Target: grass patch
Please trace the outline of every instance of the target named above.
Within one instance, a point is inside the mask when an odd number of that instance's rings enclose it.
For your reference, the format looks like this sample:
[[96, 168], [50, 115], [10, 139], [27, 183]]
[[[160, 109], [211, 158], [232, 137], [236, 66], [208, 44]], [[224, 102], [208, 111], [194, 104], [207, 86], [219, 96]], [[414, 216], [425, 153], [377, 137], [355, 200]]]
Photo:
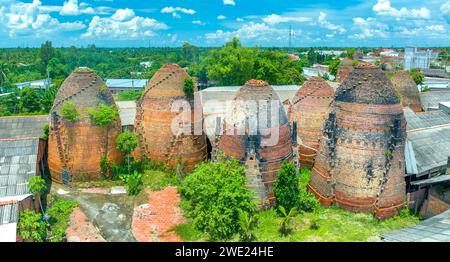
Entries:
[[169, 173], [157, 170], [146, 170], [144, 175], [143, 178], [144, 187], [149, 189], [152, 191], [158, 191], [163, 189], [167, 187], [168, 186], [173, 186], [177, 185], [177, 181], [175, 176], [170, 174]]
[[[355, 242], [378, 241], [381, 235], [391, 231], [415, 225], [419, 222], [419, 218], [411, 215], [405, 216], [397, 216], [383, 221], [379, 221], [370, 214], [356, 213], [349, 212], [335, 207], [322, 207], [315, 211], [298, 214], [294, 220], [291, 234], [286, 236], [282, 236], [279, 231], [282, 218], [277, 215], [274, 209], [259, 212], [259, 222], [258, 227], [255, 232], [256, 237], [255, 241], [268, 242]], [[193, 223], [189, 222], [185, 224], [177, 226], [175, 230], [178, 235], [185, 241], [192, 242], [208, 240], [206, 235], [194, 228]], [[236, 237], [231, 241], [239, 241]]]

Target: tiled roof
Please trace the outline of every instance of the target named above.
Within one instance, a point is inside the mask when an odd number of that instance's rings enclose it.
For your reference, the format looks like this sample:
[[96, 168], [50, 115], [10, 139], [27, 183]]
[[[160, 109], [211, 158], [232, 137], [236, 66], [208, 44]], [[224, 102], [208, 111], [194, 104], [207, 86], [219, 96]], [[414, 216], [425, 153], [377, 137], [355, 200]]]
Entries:
[[450, 90], [448, 91], [436, 91], [424, 92], [420, 93], [421, 100], [423, 109], [427, 111], [431, 109], [438, 109], [439, 106], [438, 106], [440, 102], [450, 102]]
[[16, 139], [21, 138], [40, 137], [42, 134], [42, 130], [45, 124], [48, 123], [48, 116], [28, 116], [26, 117], [0, 117], [0, 139]]
[[16, 203], [12, 204], [4, 205], [0, 205], [0, 225], [2, 225], [12, 223], [17, 223], [18, 219], [18, 204]]

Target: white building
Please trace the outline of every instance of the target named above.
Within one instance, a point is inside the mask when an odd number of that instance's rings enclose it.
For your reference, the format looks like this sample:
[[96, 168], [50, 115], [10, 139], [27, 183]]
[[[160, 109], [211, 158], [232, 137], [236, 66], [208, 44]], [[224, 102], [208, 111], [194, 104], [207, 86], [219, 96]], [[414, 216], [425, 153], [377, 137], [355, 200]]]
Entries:
[[430, 63], [433, 56], [433, 54], [432, 50], [420, 51], [418, 51], [417, 47], [407, 47], [405, 48], [404, 61], [404, 69], [406, 70], [410, 70], [415, 68], [420, 69], [429, 69], [430, 67]]

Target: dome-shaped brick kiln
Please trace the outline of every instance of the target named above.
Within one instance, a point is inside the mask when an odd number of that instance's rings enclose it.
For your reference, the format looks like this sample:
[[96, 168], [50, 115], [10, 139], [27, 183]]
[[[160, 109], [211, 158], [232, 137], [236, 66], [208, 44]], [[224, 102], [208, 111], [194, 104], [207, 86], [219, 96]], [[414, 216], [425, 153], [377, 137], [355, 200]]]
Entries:
[[314, 163], [315, 157], [319, 146], [319, 142], [322, 132], [324, 120], [328, 116], [330, 105], [333, 100], [334, 92], [332, 87], [323, 79], [319, 77], [313, 77], [305, 82], [296, 94], [292, 102], [290, 117], [291, 127], [297, 126], [297, 142], [299, 146], [299, 160], [302, 166], [311, 167]]
[[278, 96], [271, 86], [264, 81], [256, 80], [250, 80], [238, 91], [233, 101], [231, 108], [227, 108], [223, 133], [218, 142], [218, 149], [226, 155], [233, 157], [246, 166], [247, 170], [247, 179], [249, 187], [257, 191], [257, 197], [263, 207], [275, 203], [275, 200], [272, 187], [276, 179], [283, 160], [291, 161], [292, 157], [292, 142], [289, 124], [285, 110]]
[[[146, 157], [151, 160], [162, 163], [167, 163], [169, 168], [183, 167], [184, 171], [188, 172], [193, 170], [197, 164], [205, 160], [207, 156], [207, 148], [206, 137], [202, 128], [202, 109], [199, 100], [192, 97], [187, 96], [183, 90], [185, 79], [190, 77], [183, 68], [176, 64], [166, 64], [159, 70], [155, 74], [149, 82], [141, 98], [137, 104], [137, 110], [135, 126], [135, 131], [139, 137], [140, 143], [137, 154], [141, 157]], [[179, 113], [187, 109], [191, 110], [184, 113]]]
[[398, 71], [394, 73], [394, 75], [391, 79], [392, 84], [400, 96], [401, 102], [404, 107], [409, 107], [415, 112], [422, 112], [422, 106], [419, 91], [416, 84], [412, 78], [407, 72], [402, 70], [403, 71]]
[[308, 188], [320, 199], [323, 204], [335, 204], [347, 210], [362, 212], [369, 212], [380, 218], [387, 218], [397, 213], [402, 206], [405, 196], [404, 165], [404, 149], [406, 133], [406, 122], [403, 114], [403, 110], [395, 90], [384, 72], [374, 66], [364, 64], [356, 67], [336, 91], [335, 100], [331, 107], [331, 111], [325, 123], [319, 149]]
[[[121, 133], [121, 126], [119, 116], [115, 123], [106, 127], [102, 127], [95, 124], [87, 113], [88, 109], [94, 109], [102, 104], [115, 106], [112, 96], [103, 80], [95, 74], [92, 70], [85, 68], [78, 68], [67, 77], [59, 89], [50, 113], [50, 127], [48, 143], [48, 163], [52, 179], [57, 182], [68, 184], [75, 181], [93, 180], [100, 177], [101, 173], [100, 162], [102, 157], [106, 157], [110, 163], [115, 163], [121, 160], [122, 156], [120, 152], [116, 149], [115, 138]], [[79, 119], [70, 121], [64, 118], [61, 110], [65, 103], [73, 103], [79, 115]]]

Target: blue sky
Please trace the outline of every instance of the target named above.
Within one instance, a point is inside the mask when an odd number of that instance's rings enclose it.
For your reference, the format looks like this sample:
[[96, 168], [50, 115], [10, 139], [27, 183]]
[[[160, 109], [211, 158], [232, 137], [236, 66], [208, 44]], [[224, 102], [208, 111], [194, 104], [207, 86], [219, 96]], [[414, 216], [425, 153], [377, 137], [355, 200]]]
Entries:
[[52, 40], [55, 46], [86, 45], [94, 42], [97, 46], [114, 47], [156, 46], [179, 46], [185, 41], [202, 46], [220, 46], [236, 35], [245, 45], [276, 46], [288, 46], [289, 28], [292, 28], [292, 46], [403, 46], [407, 45], [426, 46], [450, 46], [450, 0], [430, 0], [426, 1], [408, 0], [268, 0], [67, 0], [63, 1], [51, 0], [0, 0], [0, 47], [35, 46], [46, 40]]

